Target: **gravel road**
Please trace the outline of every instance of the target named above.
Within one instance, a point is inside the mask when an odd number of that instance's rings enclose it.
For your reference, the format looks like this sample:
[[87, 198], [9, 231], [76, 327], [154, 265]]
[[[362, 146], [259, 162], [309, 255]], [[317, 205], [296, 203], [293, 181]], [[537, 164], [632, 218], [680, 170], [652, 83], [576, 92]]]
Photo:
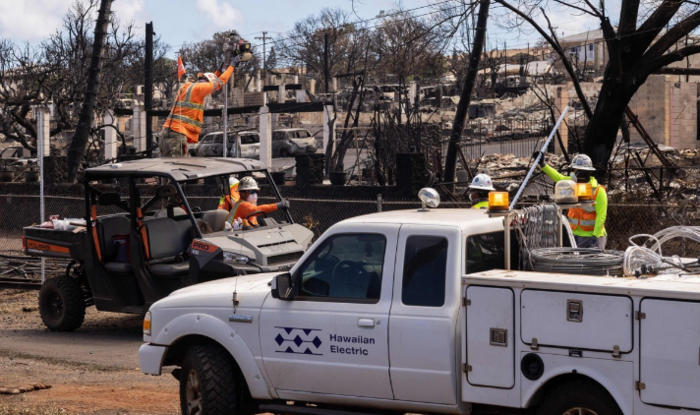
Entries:
[[46, 415], [61, 414], [110, 415], [114, 414], [147, 415], [179, 414], [178, 383], [170, 374], [152, 378], [139, 371], [138, 349], [142, 343], [140, 318], [136, 316], [99, 312], [92, 307], [88, 309], [85, 322], [81, 328], [72, 333], [51, 333], [43, 325], [36, 308], [38, 291], [0, 290], [0, 388], [17, 387], [39, 383], [51, 385], [49, 389], [32, 391], [15, 395], [0, 395], [0, 415]]

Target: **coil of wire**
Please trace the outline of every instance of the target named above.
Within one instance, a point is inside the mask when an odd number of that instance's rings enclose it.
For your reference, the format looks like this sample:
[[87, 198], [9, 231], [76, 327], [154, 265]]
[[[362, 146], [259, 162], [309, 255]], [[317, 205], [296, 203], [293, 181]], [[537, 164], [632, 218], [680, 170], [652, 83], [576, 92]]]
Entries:
[[534, 271], [574, 274], [580, 274], [602, 276], [618, 276], [623, 275], [623, 264], [624, 254], [623, 252], [611, 250], [601, 251], [597, 249], [585, 248], [542, 248], [531, 251], [531, 257]]

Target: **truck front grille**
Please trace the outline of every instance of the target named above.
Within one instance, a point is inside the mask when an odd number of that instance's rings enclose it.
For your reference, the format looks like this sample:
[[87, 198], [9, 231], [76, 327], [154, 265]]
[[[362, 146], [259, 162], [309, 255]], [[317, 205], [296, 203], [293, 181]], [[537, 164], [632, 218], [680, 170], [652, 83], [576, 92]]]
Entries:
[[296, 252], [274, 256], [268, 258], [268, 265], [273, 265], [295, 261], [302, 257], [303, 252]]

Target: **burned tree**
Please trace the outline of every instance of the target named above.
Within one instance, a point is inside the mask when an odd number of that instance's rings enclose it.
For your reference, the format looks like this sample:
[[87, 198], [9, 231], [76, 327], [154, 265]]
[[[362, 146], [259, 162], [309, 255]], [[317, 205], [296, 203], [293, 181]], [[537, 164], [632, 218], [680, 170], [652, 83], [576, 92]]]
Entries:
[[[680, 61], [691, 55], [700, 53], [700, 44], [685, 45], [681, 42], [700, 25], [700, 5], [688, 0], [663, 0], [652, 3], [644, 3], [639, 0], [622, 0], [617, 28], [613, 26], [602, 1], [598, 6], [587, 0], [568, 2], [560, 0], [550, 0], [556, 5], [569, 8], [574, 12], [590, 15], [598, 19], [610, 58], [605, 69], [603, 81], [595, 109], [591, 110], [578, 84], [578, 78], [574, 67], [566, 56], [545, 14], [544, 3], [527, 1], [511, 2], [507, 0], [494, 0], [537, 30], [560, 56], [567, 72], [572, 80], [584, 110], [589, 117], [589, 122], [584, 135], [584, 151], [592, 157], [595, 166], [602, 172], [606, 171], [625, 109], [633, 96], [650, 75], [669, 64]], [[544, 17], [548, 26], [547, 31], [535, 20], [540, 16]]]

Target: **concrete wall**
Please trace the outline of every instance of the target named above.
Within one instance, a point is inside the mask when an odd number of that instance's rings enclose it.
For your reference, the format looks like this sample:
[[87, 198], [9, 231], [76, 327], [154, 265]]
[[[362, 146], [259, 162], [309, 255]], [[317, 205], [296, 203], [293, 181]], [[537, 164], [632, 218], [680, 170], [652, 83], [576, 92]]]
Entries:
[[[630, 107], [653, 140], [658, 143], [679, 148], [698, 148], [697, 123], [697, 105], [698, 83], [677, 82], [677, 76], [654, 75], [649, 77], [630, 102]], [[630, 131], [632, 142], [642, 142], [641, 137], [633, 127]]]
[[[518, 97], [500, 101], [497, 107], [497, 112], [515, 110], [525, 108], [539, 103], [540, 101], [536, 94], [530, 89], [524, 94]], [[599, 93], [601, 85], [600, 83], [581, 83], [581, 87], [584, 93], [584, 95], [588, 97], [595, 96]], [[551, 85], [539, 85], [539, 88], [543, 90], [546, 88], [548, 96], [552, 98], [556, 96], [556, 89], [562, 85]], [[570, 82], [566, 85], [570, 99], [576, 99], [577, 97], [576, 92], [573, 86], [573, 83]], [[539, 90], [538, 94], [542, 94]]]

